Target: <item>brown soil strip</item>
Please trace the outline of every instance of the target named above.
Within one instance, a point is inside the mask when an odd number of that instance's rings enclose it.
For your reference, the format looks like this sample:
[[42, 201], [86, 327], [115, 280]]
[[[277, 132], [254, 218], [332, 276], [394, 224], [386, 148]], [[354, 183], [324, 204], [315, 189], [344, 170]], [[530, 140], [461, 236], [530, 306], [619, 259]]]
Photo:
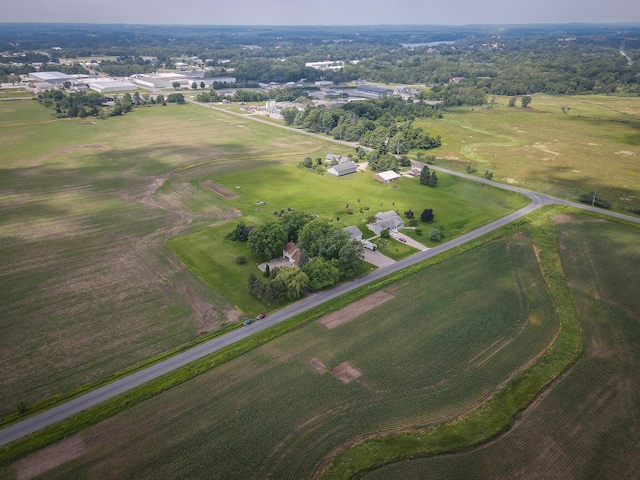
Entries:
[[13, 467], [17, 480], [29, 480], [66, 462], [74, 459], [85, 453], [85, 446], [83, 441], [79, 435], [74, 435], [29, 455], [14, 463]]
[[339, 379], [346, 384], [360, 377], [361, 373], [356, 369], [348, 362], [342, 362], [331, 370], [334, 376]]
[[309, 363], [321, 374], [327, 373], [328, 369], [324, 364], [322, 361], [317, 358], [314, 357], [309, 360]]
[[227, 199], [234, 199], [240, 197], [237, 194], [224, 188], [210, 180], [206, 180], [208, 181], [201, 182], [201, 185]]
[[328, 315], [318, 321], [329, 329], [332, 329], [350, 321], [380, 305], [396, 297], [384, 292], [378, 291], [338, 311]]
[[106, 145], [100, 144], [92, 144], [88, 145], [79, 145], [68, 147], [59, 151], [58, 153], [65, 154], [70, 153], [74, 150], [78, 149], [95, 150], [102, 150], [107, 151], [115, 155], [120, 156], [123, 154], [120, 151], [112, 149], [112, 148]]

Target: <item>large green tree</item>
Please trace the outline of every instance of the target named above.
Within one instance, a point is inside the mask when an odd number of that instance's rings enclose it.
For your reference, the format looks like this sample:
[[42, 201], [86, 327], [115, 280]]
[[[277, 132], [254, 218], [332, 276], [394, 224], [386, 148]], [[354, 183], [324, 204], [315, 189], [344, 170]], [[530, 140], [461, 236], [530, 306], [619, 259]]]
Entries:
[[312, 260], [302, 267], [302, 271], [308, 275], [309, 286], [314, 290], [319, 290], [334, 285], [339, 281], [341, 274], [337, 260], [326, 260], [321, 257]]
[[274, 283], [280, 283], [284, 288], [284, 294], [286, 298], [293, 300], [301, 297], [304, 293], [304, 291], [308, 284], [309, 279], [306, 273], [297, 267], [281, 267], [279, 270], [277, 275], [274, 280]]
[[428, 186], [431, 185], [431, 176], [430, 171], [427, 165], [426, 165], [422, 168], [420, 176], [420, 184]]
[[362, 264], [364, 257], [364, 251], [362, 243], [354, 239], [351, 239], [344, 244], [340, 249], [338, 257], [342, 270], [348, 275], [352, 274], [358, 271]]
[[280, 218], [280, 222], [284, 228], [287, 234], [288, 240], [293, 242], [297, 242], [300, 232], [306, 223], [312, 220], [312, 217], [308, 214], [302, 211], [293, 210], [284, 213]]
[[248, 240], [251, 251], [262, 257], [270, 259], [282, 255], [283, 248], [287, 241], [287, 233], [279, 221], [271, 221], [254, 228], [249, 235]]

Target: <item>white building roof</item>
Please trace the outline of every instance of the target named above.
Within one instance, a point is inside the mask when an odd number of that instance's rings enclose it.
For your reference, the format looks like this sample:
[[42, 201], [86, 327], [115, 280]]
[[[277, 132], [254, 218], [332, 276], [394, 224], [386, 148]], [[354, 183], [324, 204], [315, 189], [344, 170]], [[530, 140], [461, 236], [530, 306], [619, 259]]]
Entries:
[[89, 88], [95, 91], [102, 92], [112, 92], [130, 90], [135, 90], [136, 86], [132, 83], [127, 81], [112, 80], [108, 80], [104, 79], [106, 80], [93, 81], [88, 84]]
[[62, 83], [66, 81], [70, 81], [76, 78], [58, 71], [48, 71], [46, 72], [35, 72], [28, 74], [33, 78], [39, 81], [43, 81], [49, 83]]
[[397, 179], [400, 177], [398, 174], [393, 171], [389, 170], [391, 171], [386, 171], [377, 173], [377, 175], [385, 181], [389, 181]]

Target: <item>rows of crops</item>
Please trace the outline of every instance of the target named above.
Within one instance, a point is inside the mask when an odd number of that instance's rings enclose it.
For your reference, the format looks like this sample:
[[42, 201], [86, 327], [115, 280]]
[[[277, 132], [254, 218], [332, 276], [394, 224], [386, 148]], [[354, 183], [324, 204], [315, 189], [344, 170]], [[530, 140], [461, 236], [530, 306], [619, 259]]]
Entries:
[[527, 411], [511, 431], [493, 443], [465, 453], [398, 463], [368, 474], [366, 479], [482, 478], [635, 478], [640, 468], [640, 396], [640, 330], [638, 326], [640, 307], [640, 285], [634, 265], [640, 265], [640, 234], [637, 228], [576, 217], [558, 225], [558, 239], [565, 275], [577, 307], [586, 338], [585, 354], [531, 411]]
[[[346, 441], [360, 435], [448, 418], [482, 399], [515, 370], [543, 349], [555, 333], [557, 322], [529, 240], [525, 236], [497, 240], [425, 270], [385, 290], [396, 297], [356, 319], [330, 330], [316, 321], [235, 360], [133, 408], [79, 434], [85, 446], [85, 454], [48, 472], [44, 478], [94, 477], [107, 478], [307, 478], [326, 454]], [[330, 369], [346, 360], [363, 375], [346, 385], [328, 372], [321, 375], [309, 362], [312, 357], [320, 360]]]
[[[40, 104], [28, 100], [0, 103], [0, 245], [2, 249], [0, 329], [0, 417], [17, 412], [20, 403], [30, 409], [33, 402], [79, 387], [195, 339], [199, 332], [218, 328], [234, 305], [189, 275], [162, 243], [168, 235], [190, 226], [216, 223], [234, 210], [210, 192], [204, 192], [190, 183], [193, 177], [184, 168], [205, 163], [199, 174], [214, 172], [213, 162], [232, 164], [242, 157], [232, 168], [246, 168], [278, 153], [278, 161], [291, 163], [307, 152], [319, 149], [322, 142], [194, 106], [170, 106], [166, 108], [140, 108], [124, 116], [97, 122], [93, 119], [55, 119]], [[251, 136], [245, 130], [251, 124]]]

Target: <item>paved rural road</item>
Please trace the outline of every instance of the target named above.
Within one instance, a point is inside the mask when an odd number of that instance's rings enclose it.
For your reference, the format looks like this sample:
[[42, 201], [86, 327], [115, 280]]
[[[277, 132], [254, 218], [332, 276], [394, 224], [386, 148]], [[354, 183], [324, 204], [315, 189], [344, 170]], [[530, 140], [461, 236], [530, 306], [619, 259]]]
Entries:
[[[416, 254], [341, 285], [337, 288], [315, 294], [272, 314], [265, 319], [248, 326], [238, 329], [121, 379], [15, 424], [0, 430], [0, 447], [43, 428], [70, 417], [84, 410], [152, 380], [256, 333], [350, 291], [359, 288], [395, 272], [468, 242], [518, 219], [547, 204], [557, 204], [568, 205], [635, 222], [640, 224], [640, 218], [603, 210], [578, 203], [571, 202], [530, 191], [433, 166], [428, 166], [435, 170], [523, 194], [531, 198], [531, 203], [525, 207], [502, 218], [461, 236], [430, 249]], [[252, 118], [245, 115], [240, 115], [244, 118]]]

